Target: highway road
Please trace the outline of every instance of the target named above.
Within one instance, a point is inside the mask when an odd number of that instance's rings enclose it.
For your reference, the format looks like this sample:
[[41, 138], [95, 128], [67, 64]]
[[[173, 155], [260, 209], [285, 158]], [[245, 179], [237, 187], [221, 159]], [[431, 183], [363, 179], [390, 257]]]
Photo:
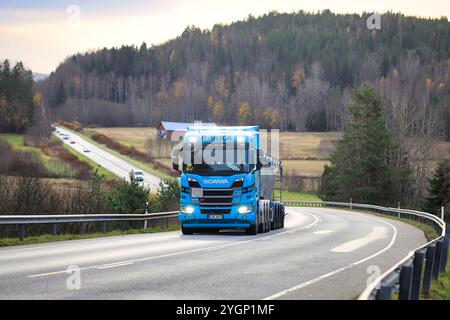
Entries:
[[289, 207], [287, 211], [286, 228], [254, 236], [247, 236], [240, 233], [183, 235], [179, 232], [133, 235], [0, 248], [0, 299], [352, 299], [362, 291], [369, 280], [386, 270], [407, 254], [412, 249], [427, 242], [422, 232], [408, 224], [358, 212], [324, 208], [299, 208]]
[[[63, 140], [61, 135], [57, 134], [55, 130], [54, 134], [68, 146], [87, 157], [111, 172], [120, 178], [123, 178], [129, 181], [129, 174], [132, 169], [137, 170], [138, 168], [132, 164], [89, 142], [81, 136], [76, 134], [61, 127], [56, 127], [61, 133], [70, 135], [70, 140]], [[159, 188], [159, 183], [161, 179], [145, 171], [144, 172], [144, 185], [154, 190]], [[87, 147], [91, 151], [87, 152], [84, 152], [84, 147]], [[74, 141], [74, 144], [70, 144], [70, 141]]]

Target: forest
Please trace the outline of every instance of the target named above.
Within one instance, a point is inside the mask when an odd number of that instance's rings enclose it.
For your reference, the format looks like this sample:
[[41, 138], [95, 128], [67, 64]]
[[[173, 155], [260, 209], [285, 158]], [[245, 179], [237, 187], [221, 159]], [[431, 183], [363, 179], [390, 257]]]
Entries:
[[388, 13], [381, 15], [381, 30], [369, 30], [365, 24], [369, 14], [335, 14], [326, 10], [318, 13], [299, 12], [287, 14], [272, 12], [259, 17], [249, 16], [245, 19], [228, 25], [216, 25], [210, 30], [202, 30], [194, 26], [187, 27], [180, 36], [158, 46], [125, 46], [79, 53], [69, 57], [44, 81], [38, 83], [37, 88], [43, 95], [45, 104], [60, 118], [79, 121], [84, 125], [115, 126], [155, 126], [160, 120], [185, 121], [199, 120], [231, 125], [259, 124], [266, 128], [279, 128], [286, 131], [342, 131], [349, 116], [347, 106], [352, 95], [361, 84], [370, 83], [390, 102], [385, 116], [389, 127], [398, 129], [400, 121], [405, 134], [422, 134], [450, 138], [449, 72], [450, 24], [447, 18], [427, 19]]
[[18, 62], [15, 66], [11, 68], [9, 60], [6, 60], [0, 63], [0, 132], [23, 132], [31, 124], [35, 108], [33, 93], [33, 86], [34, 84], [31, 71], [25, 69], [22, 63]]

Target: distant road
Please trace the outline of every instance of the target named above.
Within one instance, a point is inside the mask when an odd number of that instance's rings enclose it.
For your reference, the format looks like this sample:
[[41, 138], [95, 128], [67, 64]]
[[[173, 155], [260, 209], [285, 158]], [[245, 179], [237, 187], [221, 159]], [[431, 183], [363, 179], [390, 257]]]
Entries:
[[[427, 242], [422, 231], [405, 223], [358, 212], [325, 208], [300, 208], [288, 207], [285, 228], [253, 236], [247, 236], [243, 233], [183, 235], [178, 231], [149, 234], [143, 234], [0, 248], [0, 299], [220, 299], [351, 299], [359, 294], [366, 286], [368, 281], [379, 273], [387, 270], [411, 250]], [[67, 286], [72, 274], [67, 272], [69, 266], [79, 267], [79, 290]]]
[[[66, 133], [70, 136], [70, 140], [63, 140], [61, 135], [58, 135], [55, 130], [54, 135], [60, 139], [67, 145], [103, 167], [120, 178], [123, 178], [129, 181], [129, 174], [132, 169], [136, 170], [137, 169], [141, 170], [132, 164], [95, 145], [89, 142], [80, 136], [61, 127], [55, 127], [62, 133]], [[144, 171], [144, 185], [152, 189], [157, 189], [161, 180], [160, 178]], [[91, 151], [87, 152], [84, 152], [84, 147], [87, 147]], [[73, 144], [69, 144], [72, 139], [75, 143]]]

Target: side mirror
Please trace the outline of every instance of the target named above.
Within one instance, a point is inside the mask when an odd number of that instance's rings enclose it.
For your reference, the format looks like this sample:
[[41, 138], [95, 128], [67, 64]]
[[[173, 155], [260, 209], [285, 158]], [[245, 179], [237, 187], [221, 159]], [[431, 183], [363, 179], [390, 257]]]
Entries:
[[264, 167], [264, 163], [261, 161], [262, 155], [263, 157], [264, 151], [262, 149], [258, 148], [257, 151], [257, 156], [255, 170], [259, 170]]
[[171, 157], [172, 163], [172, 168], [177, 171], [180, 172], [181, 172], [180, 167], [180, 156], [182, 152], [182, 145], [176, 145], [172, 151]]

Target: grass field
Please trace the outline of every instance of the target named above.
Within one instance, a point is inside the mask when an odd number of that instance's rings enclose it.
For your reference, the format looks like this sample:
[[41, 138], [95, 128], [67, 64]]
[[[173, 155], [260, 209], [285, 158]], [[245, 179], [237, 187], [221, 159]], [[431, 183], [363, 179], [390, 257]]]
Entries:
[[285, 201], [322, 201], [318, 194], [314, 193], [302, 192], [297, 192], [283, 191], [282, 196], [282, 200]]
[[0, 140], [3, 140], [10, 144], [13, 149], [19, 151], [24, 151], [32, 153], [38, 158], [42, 161], [42, 163], [51, 174], [58, 176], [66, 176], [72, 171], [70, 167], [66, 164], [56, 158], [45, 155], [39, 148], [35, 147], [25, 146], [24, 143], [24, 136], [19, 134], [0, 134]]
[[[56, 157], [52, 157], [44, 154], [40, 148], [36, 147], [24, 146], [24, 136], [19, 134], [0, 134], [0, 140], [6, 141], [14, 150], [30, 152], [34, 154], [41, 160], [43, 164], [50, 173], [55, 176], [61, 177], [70, 178], [73, 173], [73, 171], [69, 164], [65, 163]], [[71, 148], [64, 146], [70, 153], [74, 155], [80, 160], [87, 163], [93, 169], [97, 168], [97, 164], [92, 161], [83, 155], [77, 152]], [[103, 175], [107, 179], [117, 179], [112, 173], [107, 170], [103, 168], [99, 168], [99, 173]], [[56, 137], [52, 137], [50, 138], [56, 140]]]

